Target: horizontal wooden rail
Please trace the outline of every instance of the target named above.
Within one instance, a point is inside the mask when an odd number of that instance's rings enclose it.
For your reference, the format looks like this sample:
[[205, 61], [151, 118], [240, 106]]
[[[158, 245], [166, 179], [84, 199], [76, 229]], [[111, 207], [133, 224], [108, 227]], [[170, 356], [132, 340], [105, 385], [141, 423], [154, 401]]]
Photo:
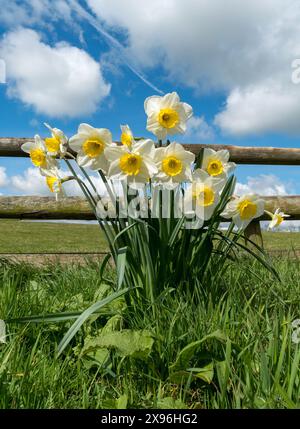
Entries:
[[[290, 165], [300, 165], [300, 148], [284, 148], [262, 147], [248, 147], [214, 144], [184, 144], [184, 147], [196, 154], [198, 154], [200, 149], [208, 147], [215, 150], [226, 149], [230, 151], [230, 160], [239, 164], [247, 164]], [[0, 156], [5, 157], [27, 157], [28, 155], [21, 150], [21, 145], [25, 142], [34, 140], [31, 138], [0, 138]]]
[[[84, 198], [76, 197], [67, 197], [56, 202], [55, 198], [51, 197], [8, 197], [0, 196], [0, 218], [17, 219], [66, 219], [89, 220], [95, 220], [95, 217], [88, 203]], [[272, 212], [278, 207], [290, 215], [290, 220], [300, 220], [300, 196], [274, 196], [270, 197], [263, 197], [266, 201], [266, 209]], [[264, 216], [259, 220], [268, 220], [270, 217]]]

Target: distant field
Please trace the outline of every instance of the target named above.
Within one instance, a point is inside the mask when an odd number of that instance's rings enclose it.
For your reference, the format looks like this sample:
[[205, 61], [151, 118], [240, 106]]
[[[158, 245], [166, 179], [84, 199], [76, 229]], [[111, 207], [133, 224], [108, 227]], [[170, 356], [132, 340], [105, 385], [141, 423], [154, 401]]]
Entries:
[[263, 236], [264, 244], [267, 249], [274, 250], [279, 249], [277, 250], [286, 249], [295, 249], [300, 250], [300, 232], [263, 232]]
[[[0, 239], [0, 253], [29, 253], [76, 252], [74, 253], [86, 252], [95, 253], [107, 250], [107, 246], [102, 233], [97, 225], [74, 224], [39, 223], [13, 220], [1, 220]], [[266, 249], [289, 250], [293, 248], [300, 250], [300, 233], [276, 232], [264, 232], [263, 236]]]
[[0, 239], [0, 253], [27, 253], [78, 252], [92, 252], [90, 253], [105, 251], [107, 248], [103, 235], [98, 225], [76, 224], [68, 224], [29, 222], [14, 220], [1, 220]]

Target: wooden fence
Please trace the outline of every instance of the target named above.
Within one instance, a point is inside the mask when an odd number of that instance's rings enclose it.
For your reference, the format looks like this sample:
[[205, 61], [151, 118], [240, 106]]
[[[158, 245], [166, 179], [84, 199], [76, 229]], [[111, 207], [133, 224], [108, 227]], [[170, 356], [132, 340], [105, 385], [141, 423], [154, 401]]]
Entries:
[[[0, 218], [37, 219], [75, 219], [90, 220], [95, 218], [88, 204], [83, 198], [75, 197], [68, 197], [56, 202], [53, 197], [6, 197], [2, 196], [0, 199]], [[215, 150], [226, 149], [230, 151], [230, 160], [238, 164], [269, 165], [300, 165], [300, 148], [247, 147], [221, 145], [193, 144], [185, 144], [184, 147], [188, 150], [196, 154], [203, 148], [209, 147]], [[290, 215], [289, 220], [300, 220], [300, 196], [272, 196], [263, 198], [267, 201], [266, 210], [273, 211], [279, 207], [286, 213]], [[25, 142], [34, 140], [26, 138], [0, 138], [0, 156], [5, 157], [27, 157], [28, 155], [21, 150], [21, 145]], [[247, 229], [247, 236], [250, 238], [262, 243], [259, 221], [267, 219], [264, 215], [260, 219], [253, 221]], [[257, 193], [263, 193], [263, 190], [258, 189]]]

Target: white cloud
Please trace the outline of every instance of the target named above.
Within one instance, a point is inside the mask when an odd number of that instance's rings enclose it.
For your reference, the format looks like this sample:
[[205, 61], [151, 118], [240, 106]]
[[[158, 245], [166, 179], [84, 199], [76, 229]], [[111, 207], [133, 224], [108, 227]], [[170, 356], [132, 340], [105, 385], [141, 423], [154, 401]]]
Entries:
[[[67, 182], [63, 184], [63, 188], [68, 196], [84, 196], [77, 182], [78, 181], [73, 180]], [[107, 194], [105, 186], [99, 176], [90, 175], [90, 177], [96, 188], [99, 195], [103, 196]], [[90, 190], [92, 188], [91, 187], [87, 179], [83, 179], [83, 177], [79, 175], [80, 178], [85, 184]], [[69, 173], [65, 172], [64, 171], [64, 175], [69, 175]]]
[[67, 22], [71, 23], [71, 9], [68, 3], [64, 0], [22, 0], [22, 2], [15, 0], [0, 0], [0, 6], [1, 10], [0, 21], [2, 24], [10, 27], [14, 26], [38, 24], [42, 26], [51, 27], [51, 22], [62, 18]]
[[[37, 168], [32, 168], [30, 167], [21, 174], [15, 175], [10, 178], [9, 182], [11, 186], [11, 190], [17, 195], [40, 196], [53, 196], [46, 184], [45, 177], [42, 176]], [[67, 196], [84, 196], [78, 184], [74, 179], [63, 184], [63, 188]], [[100, 177], [96, 176], [92, 173], [91, 178], [100, 196], [102, 196], [107, 194], [105, 186]], [[60, 170], [61, 174], [61, 177], [71, 176], [69, 172], [65, 170]], [[88, 181], [79, 175], [80, 179], [90, 188]], [[1, 168], [0, 170], [0, 185], [1, 183]], [[7, 179], [6, 185], [8, 183]]]
[[255, 177], [247, 177], [247, 183], [236, 183], [235, 194], [239, 195], [251, 193], [255, 193], [263, 196], [286, 195], [292, 194], [291, 190], [289, 189], [290, 185], [286, 183], [282, 183], [280, 179], [276, 175], [270, 174], [266, 175], [262, 174]]
[[3, 187], [7, 185], [8, 183], [8, 178], [6, 172], [6, 168], [1, 166], [0, 169], [0, 187]]
[[232, 90], [227, 99], [224, 111], [216, 115], [215, 119], [215, 123], [227, 134], [242, 136], [245, 135], [262, 133], [267, 130], [274, 132], [284, 132], [288, 134], [295, 134], [300, 132], [300, 126], [298, 112], [300, 101], [300, 89], [291, 84], [284, 87], [266, 83], [267, 84], [254, 86], [249, 88], [237, 89]]
[[4, 58], [7, 68], [8, 92], [9, 96], [20, 99], [24, 103], [34, 107], [38, 112], [55, 117], [69, 116], [74, 117], [95, 112], [100, 102], [110, 93], [110, 85], [105, 82], [101, 72], [101, 66], [85, 51], [61, 42], [52, 47], [42, 42], [39, 34], [35, 31], [28, 29], [22, 28], [5, 34], [0, 44], [0, 57]]
[[15, 175], [10, 178], [11, 187], [13, 191], [20, 195], [50, 195], [50, 192], [45, 182], [45, 178], [41, 176], [38, 169], [34, 168], [29, 168], [21, 174]]
[[[300, 2], [293, 0], [244, 0], [241, 8], [241, 0], [229, 0], [222, 2], [214, 2], [206, 0], [153, 0], [147, 3], [134, 0], [86, 0], [87, 4], [98, 19], [94, 18], [80, 6], [84, 3], [73, 0], [36, 0], [12, 1], [0, 0], [1, 13], [0, 21], [10, 27], [35, 25], [54, 33], [58, 25], [70, 26], [81, 40], [83, 34], [80, 26], [85, 19], [100, 33], [111, 47], [111, 55], [119, 60], [118, 67], [125, 63], [146, 83], [154, 89], [154, 85], [145, 78], [142, 72], [158, 66], [163, 81], [166, 75], [173, 87], [180, 84], [194, 88], [198, 94], [211, 91], [225, 95], [226, 101], [215, 118], [215, 123], [225, 133], [237, 136], [269, 132], [300, 133], [300, 122], [298, 118], [298, 108], [300, 101], [300, 86], [291, 82], [293, 60], [300, 57]], [[38, 61], [33, 61], [33, 66], [39, 66], [45, 79], [39, 77], [34, 85], [22, 69], [24, 62], [31, 65], [27, 55], [22, 64], [15, 54], [14, 90], [9, 93], [18, 96], [25, 102], [48, 114], [49, 109], [54, 114], [58, 104], [62, 105], [63, 115], [68, 109], [74, 117], [82, 104], [89, 111], [87, 98], [83, 104], [79, 86], [71, 85], [77, 103], [72, 103], [71, 88], [66, 90], [66, 97], [59, 97], [60, 91], [70, 76], [70, 69], [74, 70], [74, 48], [68, 46], [64, 52], [62, 45], [47, 46], [38, 38], [35, 45], [40, 46], [39, 57], [44, 58], [42, 68]], [[109, 90], [102, 77], [100, 69], [98, 74], [100, 85], [92, 85], [97, 91], [85, 91], [91, 95], [90, 106], [91, 111]], [[49, 94], [39, 86], [50, 81]], [[29, 82], [32, 95], [23, 89]], [[58, 53], [65, 57], [66, 66], [61, 67], [62, 60]], [[48, 96], [52, 100], [49, 104], [42, 99]], [[95, 95], [102, 89], [102, 93], [95, 102]], [[12, 49], [17, 54], [26, 49], [19, 49]], [[117, 34], [124, 46], [116, 39]], [[89, 62], [86, 57], [82, 63]], [[86, 76], [86, 69], [81, 73]]]
[[134, 0], [109, 0], [87, 0], [89, 6], [107, 28], [121, 34], [133, 63], [145, 69], [161, 65], [173, 84], [180, 83], [194, 88], [198, 91], [215, 91], [226, 95], [227, 101], [223, 109], [216, 117], [216, 123], [225, 132], [235, 135], [241, 135], [274, 131], [300, 133], [300, 121], [297, 107], [300, 103], [300, 85], [291, 84], [292, 61], [300, 56], [300, 2], [292, 0], [244, 0], [242, 6], [240, 0], [229, 0], [222, 2], [214, 2], [206, 0], [153, 0], [147, 3]]
[[204, 116], [198, 117], [200, 116], [193, 116], [187, 123], [187, 130], [185, 134], [184, 141], [188, 141], [192, 143], [194, 142], [198, 143], [199, 141], [210, 142], [214, 139], [215, 135], [214, 130], [205, 120]]

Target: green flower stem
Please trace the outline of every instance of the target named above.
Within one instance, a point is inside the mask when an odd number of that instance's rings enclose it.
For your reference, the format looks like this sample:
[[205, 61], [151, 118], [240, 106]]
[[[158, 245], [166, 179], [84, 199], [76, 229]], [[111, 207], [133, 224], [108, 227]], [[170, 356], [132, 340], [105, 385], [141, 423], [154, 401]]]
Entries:
[[95, 193], [98, 198], [101, 199], [100, 195], [99, 195], [97, 190], [89, 175], [88, 175], [83, 167], [79, 166], [80, 169], [83, 174], [88, 181]]
[[96, 211], [96, 205], [94, 200], [90, 197], [89, 193], [81, 180], [78, 176], [76, 172], [73, 168], [70, 162], [66, 158], [65, 161], [68, 167], [72, 173], [86, 198], [90, 205], [95, 215], [100, 227], [104, 233], [106, 237], [112, 254], [113, 254], [115, 260], [116, 257], [115, 250], [113, 243], [114, 241], [114, 237], [111, 231], [109, 226], [105, 220], [103, 220], [103, 224], [98, 218]]

